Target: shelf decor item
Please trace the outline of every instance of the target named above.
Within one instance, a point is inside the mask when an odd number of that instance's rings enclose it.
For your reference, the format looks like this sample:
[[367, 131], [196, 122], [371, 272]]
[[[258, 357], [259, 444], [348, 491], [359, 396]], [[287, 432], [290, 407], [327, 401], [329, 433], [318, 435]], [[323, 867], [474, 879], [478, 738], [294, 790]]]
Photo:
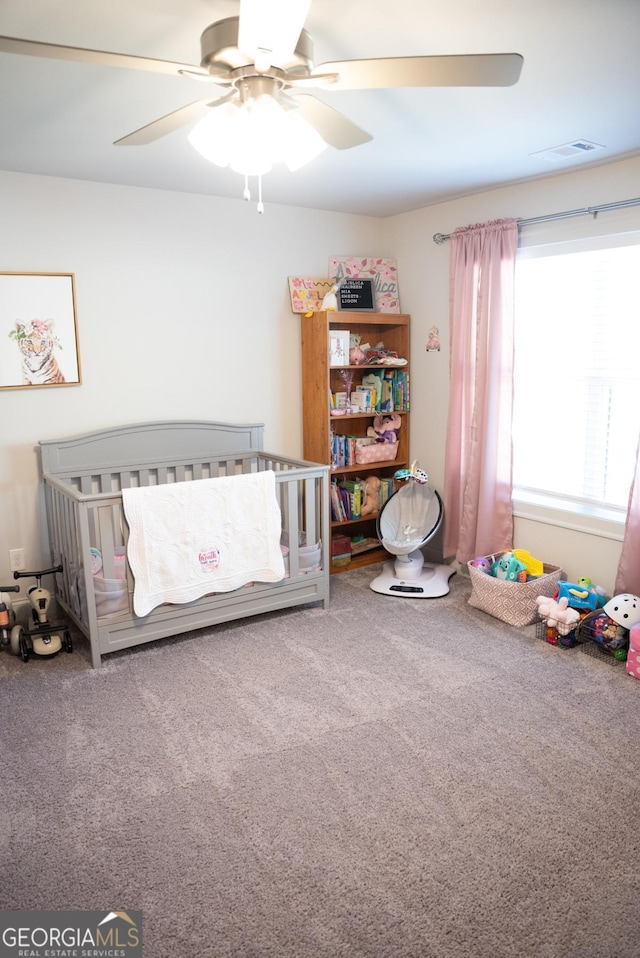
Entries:
[[346, 278], [341, 281], [338, 287], [337, 296], [338, 307], [340, 310], [375, 311], [376, 307], [375, 302], [374, 285], [372, 279], [358, 278]]
[[330, 365], [335, 367], [348, 365], [349, 361], [349, 341], [350, 335], [348, 330], [336, 330], [330, 330], [329, 341]]
[[297, 276], [289, 276], [288, 280], [292, 312], [297, 314], [320, 311], [325, 296], [331, 289], [334, 284], [334, 280], [330, 278]]
[[352, 406], [351, 402], [353, 378], [353, 374], [350, 370], [342, 369], [340, 374], [344, 384], [346, 396], [345, 405], [345, 412], [349, 414], [352, 412]]
[[332, 256], [329, 260], [329, 274], [338, 281], [354, 279], [370, 279], [373, 283], [375, 302], [375, 311], [383, 313], [400, 313], [400, 307], [396, 260], [391, 258], [348, 256]]

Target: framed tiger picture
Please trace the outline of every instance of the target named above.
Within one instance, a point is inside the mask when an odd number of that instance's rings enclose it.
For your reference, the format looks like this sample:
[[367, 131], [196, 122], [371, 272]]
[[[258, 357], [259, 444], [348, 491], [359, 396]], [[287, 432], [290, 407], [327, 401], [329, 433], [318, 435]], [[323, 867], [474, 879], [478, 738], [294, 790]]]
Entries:
[[74, 273], [20, 273], [0, 272], [0, 389], [81, 385], [81, 380]]

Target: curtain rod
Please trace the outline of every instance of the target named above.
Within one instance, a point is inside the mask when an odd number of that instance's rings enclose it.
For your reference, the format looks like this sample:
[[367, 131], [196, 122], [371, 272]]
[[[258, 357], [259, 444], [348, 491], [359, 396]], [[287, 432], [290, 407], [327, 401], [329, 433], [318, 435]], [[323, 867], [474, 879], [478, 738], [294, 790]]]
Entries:
[[[614, 203], [573, 210], [524, 219], [518, 220], [518, 228], [522, 227], [561, 219], [583, 215], [593, 215], [595, 219], [599, 212], [610, 211], [633, 206], [640, 205], [640, 197]], [[451, 234], [446, 234], [438, 233], [433, 235], [433, 240], [438, 246], [451, 238]]]

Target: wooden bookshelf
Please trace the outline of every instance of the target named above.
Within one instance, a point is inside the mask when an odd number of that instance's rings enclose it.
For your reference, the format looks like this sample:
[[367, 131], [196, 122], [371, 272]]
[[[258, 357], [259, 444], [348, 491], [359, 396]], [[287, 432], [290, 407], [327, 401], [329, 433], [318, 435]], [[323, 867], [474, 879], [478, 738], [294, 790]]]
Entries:
[[[335, 311], [314, 313], [310, 316], [301, 316], [303, 421], [303, 455], [306, 460], [331, 464], [331, 433], [365, 437], [376, 412], [353, 413], [333, 418], [330, 411], [330, 394], [345, 390], [340, 370], [352, 370], [354, 389], [365, 374], [393, 368], [410, 372], [410, 316], [402, 314]], [[407, 360], [407, 366], [389, 367], [381, 364], [331, 366], [329, 352], [329, 335], [331, 330], [347, 330], [360, 335], [361, 341], [375, 347], [380, 343]], [[396, 410], [402, 421], [398, 436], [398, 450], [396, 460], [335, 467], [331, 471], [331, 477], [350, 479], [371, 476], [392, 477], [397, 469], [409, 466], [409, 410]], [[331, 523], [332, 534], [375, 537], [377, 514], [358, 519]], [[381, 547], [355, 555], [348, 565], [332, 567], [332, 572], [341, 572], [388, 559], [388, 553]]]

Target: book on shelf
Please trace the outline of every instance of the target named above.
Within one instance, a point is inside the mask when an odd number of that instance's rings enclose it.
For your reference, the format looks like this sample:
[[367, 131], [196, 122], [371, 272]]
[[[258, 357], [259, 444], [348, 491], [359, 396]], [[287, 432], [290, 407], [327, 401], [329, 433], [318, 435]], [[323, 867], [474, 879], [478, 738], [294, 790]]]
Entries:
[[362, 486], [359, 480], [343, 480], [340, 484], [341, 491], [343, 492], [343, 502], [346, 495], [346, 514], [348, 519], [358, 519], [361, 517], [362, 495]]
[[395, 482], [393, 477], [380, 477], [380, 490], [379, 509], [383, 508], [382, 507], [395, 491]]
[[363, 386], [375, 390], [375, 398], [372, 403], [371, 410], [380, 413], [389, 413], [395, 411], [409, 411], [410, 406], [409, 389], [409, 373], [405, 370], [394, 368], [387, 368], [383, 371], [372, 373], [363, 376]]
[[342, 522], [361, 518], [362, 493], [362, 487], [359, 480], [344, 480], [340, 482], [333, 480], [331, 484], [330, 497], [332, 521]]
[[337, 522], [341, 522], [345, 521], [345, 517], [341, 498], [338, 491], [337, 483], [332, 482], [330, 486], [330, 494], [331, 516], [332, 521]]
[[358, 387], [352, 391], [350, 400], [351, 402], [352, 411], [356, 412], [371, 412], [375, 407], [375, 390], [365, 387]]
[[371, 389], [373, 396], [372, 407], [372, 411], [381, 412], [380, 404], [382, 392], [382, 387], [383, 375], [382, 371], [370, 372], [363, 376], [362, 381], [362, 387]]
[[410, 408], [409, 381], [409, 373], [404, 370], [394, 370], [394, 382], [393, 393], [394, 409], [397, 411], [404, 411], [408, 412]]
[[356, 464], [356, 441], [363, 438], [361, 436], [338, 434], [332, 434], [331, 439], [331, 463], [333, 470], [345, 466], [351, 466]]

